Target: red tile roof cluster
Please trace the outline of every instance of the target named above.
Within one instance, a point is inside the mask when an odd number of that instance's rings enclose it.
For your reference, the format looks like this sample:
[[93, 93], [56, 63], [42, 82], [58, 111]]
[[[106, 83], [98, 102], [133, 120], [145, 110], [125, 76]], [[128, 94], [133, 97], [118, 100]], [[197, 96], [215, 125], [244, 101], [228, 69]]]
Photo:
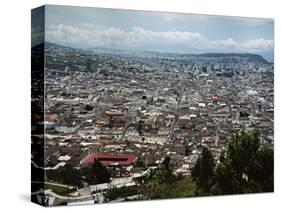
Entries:
[[137, 159], [137, 157], [132, 155], [118, 154], [115, 155], [111, 154], [90, 154], [84, 163], [85, 165], [93, 163], [95, 159], [99, 160], [104, 166], [116, 165], [123, 166], [128, 166], [133, 164]]
[[213, 95], [215, 96], [212, 96], [212, 100], [215, 101], [217, 101], [221, 98], [217, 95]]

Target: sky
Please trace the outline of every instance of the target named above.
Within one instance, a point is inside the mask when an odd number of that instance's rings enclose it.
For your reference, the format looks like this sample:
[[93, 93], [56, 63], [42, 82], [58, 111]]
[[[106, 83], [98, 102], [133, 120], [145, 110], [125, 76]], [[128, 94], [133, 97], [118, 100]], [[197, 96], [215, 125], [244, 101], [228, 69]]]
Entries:
[[181, 13], [153, 12], [148, 11], [105, 9], [100, 8], [47, 5], [45, 9], [45, 40], [51, 42], [72, 47], [85, 48], [100, 48], [123, 49], [145, 51], [152, 51], [182, 53], [230, 52], [253, 53], [261, 55], [270, 61], [273, 61], [274, 49], [274, 19], [247, 18], [224, 16], [204, 15]]

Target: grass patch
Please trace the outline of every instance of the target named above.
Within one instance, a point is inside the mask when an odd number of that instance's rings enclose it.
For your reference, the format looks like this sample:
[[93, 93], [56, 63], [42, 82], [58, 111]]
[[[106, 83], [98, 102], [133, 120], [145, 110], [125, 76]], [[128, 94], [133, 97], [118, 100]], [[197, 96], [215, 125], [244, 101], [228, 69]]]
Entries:
[[176, 181], [173, 183], [165, 184], [167, 183], [160, 185], [161, 194], [162, 192], [161, 198], [177, 198], [190, 197], [195, 196], [194, 193], [196, 189], [196, 185], [195, 184], [192, 180], [192, 177], [184, 177], [183, 179]]

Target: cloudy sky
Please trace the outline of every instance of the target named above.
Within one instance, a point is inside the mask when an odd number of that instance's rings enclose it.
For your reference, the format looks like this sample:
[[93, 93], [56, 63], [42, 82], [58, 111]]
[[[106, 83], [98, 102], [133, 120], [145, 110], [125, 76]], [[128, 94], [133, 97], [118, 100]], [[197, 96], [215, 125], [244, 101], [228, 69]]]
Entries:
[[218, 52], [241, 52], [256, 53], [261, 55], [271, 61], [273, 60], [274, 34], [274, 24], [272, 19], [245, 18], [217, 16], [199, 15], [176, 13], [152, 12], [126, 10], [104, 9], [80, 7], [58, 6], [47, 5], [45, 13], [46, 14], [45, 23], [45, 40], [47, 41], [69, 46], [83, 48], [91, 48], [96, 47], [120, 49], [144, 50], [148, 50], [164, 52], [189, 53]]

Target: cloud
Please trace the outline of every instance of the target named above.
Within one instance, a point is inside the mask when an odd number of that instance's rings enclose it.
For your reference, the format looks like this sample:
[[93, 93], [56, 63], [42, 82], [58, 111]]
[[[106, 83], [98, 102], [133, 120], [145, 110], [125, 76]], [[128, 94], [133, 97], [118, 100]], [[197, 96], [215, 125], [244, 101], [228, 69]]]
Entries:
[[62, 43], [66, 43], [73, 44], [87, 41], [91, 37], [91, 33], [87, 30], [86, 30], [68, 25], [60, 24], [58, 25], [50, 25], [47, 30], [46, 33], [46, 38], [51, 40], [52, 41]]
[[125, 31], [119, 28], [115, 27], [103, 28], [98, 26], [86, 24], [82, 24], [82, 27], [72, 26], [60, 24], [58, 25], [51, 25], [47, 28], [46, 32], [46, 36], [47, 40], [54, 42], [74, 44], [80, 44], [91, 47], [94, 46], [106, 46], [110, 47], [110, 45], [116, 46], [131, 47], [138, 47], [151, 44], [161, 44], [165, 43], [176, 44], [191, 44], [197, 43], [204, 40], [203, 36], [200, 33], [175, 31], [161, 32], [157, 32], [146, 30], [140, 27], [135, 27], [130, 31]]
[[265, 39], [261, 38], [257, 39], [249, 40], [245, 42], [240, 42], [231, 38], [227, 38], [229, 39], [222, 40], [210, 41], [211, 46], [209, 47], [214, 48], [231, 49], [239, 51], [250, 52], [258, 52], [270, 50], [274, 48], [274, 41], [271, 39]]
[[132, 49], [137, 48], [143, 50], [154, 50], [162, 51], [164, 47], [168, 47], [173, 51], [173, 47], [190, 48], [202, 50], [225, 51], [234, 51], [255, 52], [268, 50], [272, 50], [274, 45], [273, 40], [260, 38], [242, 42], [231, 38], [220, 40], [209, 40], [203, 35], [197, 32], [181, 31], [173, 30], [175, 31], [163, 31], [161, 32], [146, 30], [140, 27], [134, 27], [127, 31], [117, 27], [106, 27], [85, 23], [78, 25], [65, 25], [63, 24], [47, 26], [46, 33], [46, 40], [52, 42], [74, 46], [85, 47], [127, 48]]
[[239, 47], [240, 43], [237, 41], [231, 38], [230, 38], [223, 40], [219, 40], [211, 41], [209, 42], [212, 48], [213, 47], [218, 47], [216, 48], [224, 47], [231, 48], [229, 47], [235, 48]]
[[274, 41], [270, 39], [266, 40], [266, 39], [261, 38], [259, 39], [251, 40], [248, 42], [242, 44], [242, 47], [246, 49], [261, 50], [265, 50], [270, 49], [274, 47]]

